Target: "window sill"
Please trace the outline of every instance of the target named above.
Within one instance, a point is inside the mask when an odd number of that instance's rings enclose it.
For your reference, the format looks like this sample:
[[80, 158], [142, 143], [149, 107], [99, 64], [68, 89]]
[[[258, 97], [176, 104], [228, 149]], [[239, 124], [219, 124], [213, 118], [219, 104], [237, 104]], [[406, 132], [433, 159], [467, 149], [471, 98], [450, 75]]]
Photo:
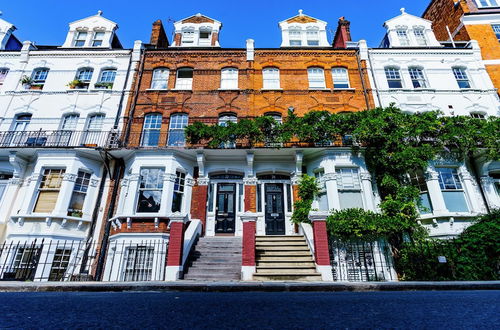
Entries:
[[270, 92], [275, 91], [283, 91], [283, 88], [268, 88], [270, 89], [266, 88], [262, 88], [261, 91], [272, 91]]
[[353, 88], [334, 88], [331, 90], [336, 91], [354, 91], [357, 89]]
[[310, 88], [307, 90], [312, 91], [331, 91], [331, 90], [325, 87], [326, 88]]
[[167, 91], [170, 89], [166, 88], [164, 89], [156, 88], [149, 88], [145, 90], [151, 92], [158, 91]]
[[219, 88], [218, 91], [238, 91], [241, 89], [237, 88]]
[[185, 89], [173, 88], [175, 89], [171, 89], [171, 91], [175, 91], [186, 92], [191, 92], [193, 91], [191, 87], [191, 89]]

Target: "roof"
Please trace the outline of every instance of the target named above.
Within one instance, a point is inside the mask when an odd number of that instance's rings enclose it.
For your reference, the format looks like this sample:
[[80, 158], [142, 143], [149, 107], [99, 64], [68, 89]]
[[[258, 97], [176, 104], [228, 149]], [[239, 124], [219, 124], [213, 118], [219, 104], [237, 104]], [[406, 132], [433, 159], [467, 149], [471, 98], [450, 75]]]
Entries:
[[174, 24], [179, 22], [184, 23], [192, 23], [196, 24], [205, 23], [216, 23], [221, 24], [221, 22], [200, 13], [197, 13], [197, 14], [189, 16], [174, 23]]
[[303, 10], [301, 8], [298, 12], [298, 15], [296, 15], [283, 21], [279, 22], [280, 24], [285, 22], [288, 23], [298, 23], [302, 24], [309, 23], [322, 23], [326, 25], [328, 23], [308, 15], [303, 14]]

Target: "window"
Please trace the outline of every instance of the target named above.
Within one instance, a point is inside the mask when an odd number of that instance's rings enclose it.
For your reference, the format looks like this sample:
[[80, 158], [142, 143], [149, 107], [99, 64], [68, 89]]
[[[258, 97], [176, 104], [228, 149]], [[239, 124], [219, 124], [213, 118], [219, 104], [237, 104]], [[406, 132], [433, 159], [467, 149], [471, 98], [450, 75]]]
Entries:
[[335, 88], [340, 89], [345, 88], [349, 88], [350, 86], [348, 72], [349, 71], [345, 68], [333, 68], [332, 71], [332, 76], [334, 87]]
[[174, 212], [181, 212], [182, 208], [182, 203], [185, 185], [185, 182], [186, 174], [178, 171], [176, 173], [176, 177], [174, 185], [173, 197], [171, 211]]
[[235, 68], [225, 68], [221, 70], [221, 89], [238, 89], [238, 70]]
[[486, 117], [484, 113], [480, 113], [474, 112], [476, 113], [470, 113], [470, 117], [477, 119], [486, 119]]
[[0, 202], [1, 202], [6, 189], [9, 183], [9, 179], [10, 179], [14, 176], [11, 174], [6, 174], [0, 173]]
[[160, 137], [160, 131], [162, 123], [162, 114], [150, 114], [146, 115], [144, 120], [142, 140], [141, 145], [144, 146], [150, 147], [154, 146], [158, 146], [159, 141]]
[[154, 247], [142, 246], [139, 245], [135, 247], [130, 247], [126, 249], [124, 261], [124, 281], [150, 281], [152, 278], [152, 274], [154, 251]]
[[269, 113], [265, 113], [264, 115], [270, 117], [272, 117], [277, 123], [281, 124], [282, 122], [282, 117], [280, 113], [270, 112]]
[[66, 273], [69, 263], [72, 251], [71, 249], [62, 249], [58, 248], [55, 252], [49, 276], [49, 281], [60, 281], [65, 279]]
[[83, 213], [83, 208], [90, 181], [91, 174], [79, 170], [74, 186], [72, 195], [68, 209], [68, 216], [78, 217], [82, 217]]
[[79, 115], [77, 114], [70, 114], [63, 117], [61, 125], [61, 130], [66, 131], [73, 131], [76, 129], [79, 118]]
[[161, 200], [163, 188], [164, 169], [160, 168], [143, 168], [140, 172], [139, 187], [138, 196], [137, 213], [154, 213], [159, 212], [161, 204]]
[[300, 46], [302, 45], [302, 41], [301, 30], [299, 27], [289, 28], [289, 38], [290, 46]]
[[280, 73], [278, 68], [264, 68], [262, 72], [263, 76], [263, 89], [280, 89]]
[[175, 88], [179, 90], [191, 90], [192, 88], [193, 76], [193, 69], [191, 68], [182, 68], [177, 70], [177, 78]]
[[31, 83], [34, 85], [44, 85], [49, 72], [49, 69], [47, 68], [38, 68], [34, 70], [33, 70], [31, 78], [33, 82]]
[[92, 43], [92, 47], [98, 47], [102, 46], [105, 33], [106, 32], [94, 32]]
[[81, 68], [83, 69], [79, 69], [75, 78], [76, 79], [82, 82], [89, 82], [92, 78], [93, 73], [93, 69], [91, 68]]
[[486, 7], [498, 7], [500, 4], [498, 0], [476, 0], [477, 3], [479, 8]]
[[396, 32], [401, 46], [407, 46], [410, 44], [407, 32], [405, 29], [398, 29]]
[[339, 195], [341, 209], [358, 208], [363, 208], [363, 204], [360, 179], [359, 172], [357, 168], [340, 168], [336, 170]]
[[417, 89], [420, 88], [427, 88], [427, 83], [424, 74], [423, 69], [419, 68], [412, 67], [407, 70], [409, 70], [409, 74], [412, 81], [413, 87]]
[[9, 70], [8, 68], [0, 68], [0, 86], [3, 85], [4, 82], [6, 77], [7, 77]]
[[78, 137], [78, 134], [74, 134], [76, 130], [79, 118], [79, 114], [68, 114], [62, 118], [60, 127], [60, 131], [55, 134], [53, 142], [58, 146], [68, 146], [72, 142], [77, 142], [75, 141], [71, 141], [72, 136]]
[[74, 46], [75, 47], [81, 47], [85, 46], [86, 41], [87, 37], [87, 32], [79, 31], [77, 31], [75, 35]]
[[13, 131], [17, 132], [26, 131], [27, 128], [31, 120], [32, 116], [31, 114], [22, 114], [24, 115], [19, 115], [17, 116], [13, 125]]
[[169, 70], [164, 68], [158, 68], [160, 69], [155, 69], [153, 72], [151, 85], [151, 89], [167, 89], [168, 87]]
[[102, 114], [96, 114], [90, 116], [88, 120], [87, 127], [85, 134], [84, 144], [93, 145], [99, 145], [100, 141], [101, 134], [105, 116]]
[[203, 30], [199, 32], [199, 45], [204, 46], [210, 46], [211, 44], [211, 32], [209, 31], [203, 31]]
[[385, 68], [385, 73], [387, 80], [389, 89], [398, 88], [402, 88], [402, 82], [400, 72], [401, 71], [397, 68]]
[[466, 89], [471, 88], [471, 84], [470, 84], [468, 76], [465, 68], [464, 68], [456, 67], [458, 68], [453, 68], [453, 72], [456, 80], [460, 89]]
[[318, 46], [319, 44], [319, 31], [315, 29], [310, 29], [312, 30], [307, 30], [306, 34], [307, 38], [307, 45], [310, 46]]
[[114, 83], [116, 76], [117, 70], [115, 69], [104, 69], [106, 70], [102, 70], [101, 75], [99, 81], [101, 83], [110, 83], [110, 84]]
[[315, 170], [314, 175], [317, 181], [319, 189], [316, 199], [318, 206], [319, 211], [329, 211], [329, 207], [327, 195], [326, 183], [324, 179], [324, 169], [320, 169], [316, 171]]
[[323, 69], [318, 67], [313, 67], [308, 69], [309, 88], [312, 89], [322, 89], [326, 88], [325, 78]]
[[183, 45], [193, 45], [195, 34], [194, 35], [194, 30], [185, 30], [182, 32], [182, 36], [181, 40]]
[[38, 246], [36, 247], [25, 247], [17, 249], [16, 254], [13, 265], [13, 269], [15, 272], [15, 279], [20, 280], [28, 280], [33, 281], [35, 276], [39, 261], [42, 250], [42, 247]]
[[44, 213], [48, 214], [53, 212], [57, 201], [63, 178], [65, 171], [64, 169], [45, 169], [42, 176], [38, 189], [38, 195], [36, 203], [33, 212], [36, 213]]
[[422, 46], [427, 46], [427, 42], [424, 29], [418, 28], [413, 30], [414, 34], [417, 44], [417, 45]]
[[421, 214], [428, 214], [433, 212], [433, 210], [429, 192], [428, 189], [426, 180], [423, 171], [417, 171], [417, 172], [410, 174], [410, 180], [411, 184], [419, 189], [420, 193], [420, 201], [419, 210]]
[[[228, 126], [228, 123], [237, 123], [237, 116], [233, 114], [224, 114], [219, 116], [218, 125], [220, 126], [224, 126], [224, 127]], [[231, 139], [230, 141], [223, 143], [218, 147], [222, 148], [235, 148], [236, 146], [234, 139]]]
[[492, 28], [499, 42], [500, 40], [500, 24], [495, 24], [491, 26], [493, 27]]
[[456, 168], [436, 168], [439, 175], [439, 182], [440, 186], [447, 209], [451, 212], [468, 212], [469, 210], [466, 202], [465, 195], [461, 181]]
[[185, 139], [184, 130], [188, 123], [188, 114], [175, 114], [170, 116], [170, 123], [168, 139], [168, 146], [172, 146], [181, 147], [185, 145]]

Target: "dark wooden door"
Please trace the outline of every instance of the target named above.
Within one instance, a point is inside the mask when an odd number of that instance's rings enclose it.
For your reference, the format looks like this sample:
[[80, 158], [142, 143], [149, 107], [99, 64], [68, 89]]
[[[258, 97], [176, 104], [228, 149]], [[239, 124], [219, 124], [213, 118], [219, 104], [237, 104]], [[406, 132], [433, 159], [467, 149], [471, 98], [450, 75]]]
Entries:
[[266, 207], [265, 206], [266, 235], [285, 235], [285, 226], [284, 203], [283, 188], [283, 184], [271, 183], [265, 185], [265, 189]]
[[218, 186], [217, 198], [216, 217], [216, 227], [215, 229], [216, 233], [235, 233], [235, 228], [236, 192], [236, 185], [232, 183], [219, 183]]

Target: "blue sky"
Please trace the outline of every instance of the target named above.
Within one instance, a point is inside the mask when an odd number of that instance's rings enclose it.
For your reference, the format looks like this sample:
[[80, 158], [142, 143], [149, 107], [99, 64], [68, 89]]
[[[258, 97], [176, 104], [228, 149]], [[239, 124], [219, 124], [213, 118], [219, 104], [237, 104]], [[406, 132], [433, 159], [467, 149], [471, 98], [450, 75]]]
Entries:
[[299, 9], [303, 9], [305, 14], [321, 19], [329, 23], [328, 29], [335, 31], [339, 17], [344, 16], [351, 21], [351, 29], [353, 40], [367, 39], [369, 46], [378, 46], [384, 34], [383, 21], [398, 15], [400, 7], [405, 7], [407, 12], [420, 16], [431, 0], [386, 0], [382, 1], [364, 0], [353, 1], [325, 0], [305, 1], [289, 0], [285, 1], [265, 0], [241, 1], [234, 0], [200, 1], [144, 0], [140, 1], [112, 0], [98, 1], [94, 0], [80, 1], [54, 0], [25, 0], [11, 1], [3, 0], [0, 4], [0, 9], [3, 13], [2, 18], [14, 24], [18, 29], [16, 34], [20, 40], [31, 40], [41, 45], [61, 45], [64, 41], [69, 22], [96, 14], [98, 10], [102, 10], [105, 17], [118, 23], [119, 27], [118, 35], [125, 48], [132, 48], [134, 40], [149, 41], [151, 22], [162, 18], [171, 41], [172, 23], [168, 21], [178, 20], [199, 12], [222, 22], [223, 26], [220, 39], [222, 47], [245, 47], [245, 39], [252, 38], [256, 40], [256, 47], [279, 47], [281, 38], [277, 22], [296, 15]]

